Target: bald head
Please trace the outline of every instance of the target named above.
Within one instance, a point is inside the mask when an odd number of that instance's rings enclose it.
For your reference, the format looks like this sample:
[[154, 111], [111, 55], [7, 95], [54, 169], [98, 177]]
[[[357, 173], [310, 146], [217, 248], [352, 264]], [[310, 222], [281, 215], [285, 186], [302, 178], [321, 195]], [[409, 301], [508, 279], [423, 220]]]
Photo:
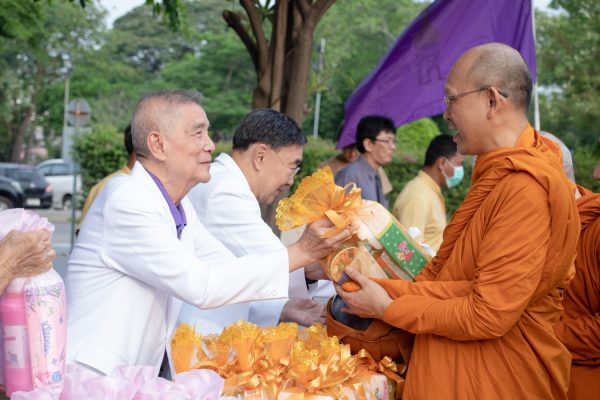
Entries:
[[514, 104], [515, 108], [527, 113], [532, 93], [532, 79], [527, 65], [520, 53], [508, 45], [497, 43], [489, 43], [472, 48], [463, 54], [456, 63], [454, 69], [460, 64], [466, 71], [465, 77], [476, 87], [494, 86], [503, 94], [507, 95], [509, 100]]
[[148, 157], [150, 153], [146, 142], [148, 134], [153, 131], [165, 132], [171, 121], [177, 117], [177, 105], [193, 103], [201, 105], [202, 97], [199, 92], [190, 90], [164, 90], [144, 94], [138, 102], [133, 112], [131, 126], [131, 132], [136, 155], [142, 157]]

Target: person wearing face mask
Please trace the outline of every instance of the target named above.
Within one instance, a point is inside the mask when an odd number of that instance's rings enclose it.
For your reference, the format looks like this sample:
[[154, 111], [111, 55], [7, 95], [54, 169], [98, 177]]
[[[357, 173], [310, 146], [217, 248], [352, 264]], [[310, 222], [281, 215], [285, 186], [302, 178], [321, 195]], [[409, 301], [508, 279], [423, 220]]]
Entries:
[[457, 152], [457, 146], [450, 135], [444, 134], [434, 137], [426, 151], [424, 165], [415, 178], [408, 182], [395, 201], [392, 212], [397, 219], [406, 227], [417, 227], [420, 232], [416, 239], [429, 245], [437, 252], [442, 242], [444, 229], [447, 222], [445, 204], [441, 189], [454, 187], [460, 183], [464, 176], [463, 160], [464, 156]]

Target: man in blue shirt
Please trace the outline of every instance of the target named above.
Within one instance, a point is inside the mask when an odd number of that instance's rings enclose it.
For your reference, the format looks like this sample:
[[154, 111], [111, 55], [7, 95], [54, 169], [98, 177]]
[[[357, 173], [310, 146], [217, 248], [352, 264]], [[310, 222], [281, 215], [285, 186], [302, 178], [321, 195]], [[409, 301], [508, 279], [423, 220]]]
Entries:
[[386, 117], [374, 115], [363, 117], [358, 124], [356, 134], [357, 148], [361, 154], [359, 158], [340, 171], [335, 176], [336, 185], [343, 186], [350, 182], [354, 182], [362, 191], [362, 198], [378, 202], [388, 209], [390, 204], [383, 191], [381, 180], [377, 171], [392, 161], [393, 155], [396, 148], [395, 126], [392, 120]]

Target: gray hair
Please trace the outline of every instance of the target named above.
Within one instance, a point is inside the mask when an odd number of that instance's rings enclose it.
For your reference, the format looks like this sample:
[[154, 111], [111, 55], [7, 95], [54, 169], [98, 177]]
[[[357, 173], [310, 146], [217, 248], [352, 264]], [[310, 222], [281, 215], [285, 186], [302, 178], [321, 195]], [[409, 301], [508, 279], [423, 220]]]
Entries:
[[202, 106], [202, 94], [194, 90], [161, 90], [146, 93], [142, 95], [133, 112], [131, 126], [133, 145], [136, 155], [143, 157], [147, 157], [150, 153], [147, 144], [147, 138], [149, 133], [153, 131], [161, 131], [167, 126], [174, 116], [174, 111], [173, 106], [176, 105], [194, 103]]

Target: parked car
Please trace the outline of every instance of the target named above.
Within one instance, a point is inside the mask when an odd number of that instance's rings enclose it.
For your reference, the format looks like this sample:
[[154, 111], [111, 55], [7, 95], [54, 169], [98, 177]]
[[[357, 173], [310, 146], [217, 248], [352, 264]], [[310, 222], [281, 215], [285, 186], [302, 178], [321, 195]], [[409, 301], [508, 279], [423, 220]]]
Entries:
[[0, 176], [0, 211], [2, 211], [13, 208], [22, 208], [24, 204], [23, 203], [23, 190], [19, 182], [2, 176]]
[[[37, 164], [36, 168], [46, 179], [52, 186], [54, 194], [53, 199], [53, 206], [56, 208], [70, 208], [73, 197], [73, 164], [68, 163], [61, 159], [50, 159]], [[76, 176], [76, 193], [81, 194], [81, 177], [78, 173]]]
[[0, 163], [0, 175], [18, 181], [23, 190], [24, 207], [33, 207], [50, 208], [52, 204], [52, 187], [40, 173], [33, 166], [11, 163]]

